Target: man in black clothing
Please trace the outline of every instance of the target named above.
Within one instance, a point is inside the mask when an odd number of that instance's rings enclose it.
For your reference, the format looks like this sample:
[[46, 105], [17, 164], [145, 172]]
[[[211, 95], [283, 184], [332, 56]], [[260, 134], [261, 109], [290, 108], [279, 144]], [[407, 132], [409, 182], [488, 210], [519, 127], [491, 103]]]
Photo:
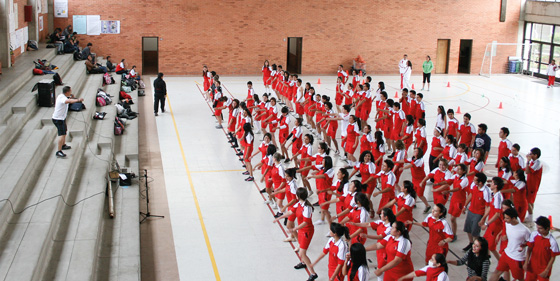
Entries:
[[158, 116], [158, 107], [160, 107], [162, 112], [162, 113], [166, 111], [164, 110], [165, 104], [165, 98], [167, 94], [165, 81], [162, 79], [164, 75], [163, 73], [158, 73], [158, 78], [154, 80], [154, 112], [155, 116]]
[[484, 160], [485, 162], [487, 158], [491, 147], [491, 139], [487, 134], [487, 125], [483, 123], [482, 123], [478, 125], [478, 131], [474, 141], [473, 150], [479, 148], [481, 148], [484, 152]]

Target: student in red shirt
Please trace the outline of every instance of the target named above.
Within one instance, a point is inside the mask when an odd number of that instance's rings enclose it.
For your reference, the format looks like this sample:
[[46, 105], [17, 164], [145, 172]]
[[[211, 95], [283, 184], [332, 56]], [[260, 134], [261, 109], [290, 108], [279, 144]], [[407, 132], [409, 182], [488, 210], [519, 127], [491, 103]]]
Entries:
[[411, 146], [413, 142], [414, 126], [414, 119], [412, 115], [406, 115], [406, 126], [403, 137], [400, 139], [404, 142], [405, 146], [405, 150], [408, 151], [409, 147]]
[[331, 188], [334, 176], [333, 162], [331, 156], [326, 156], [323, 160], [322, 165], [316, 165], [311, 167], [318, 172], [314, 175], [305, 177], [307, 180], [311, 179], [315, 179], [316, 185], [317, 194], [319, 198], [319, 203], [321, 206], [321, 218], [314, 223], [319, 225], [331, 221], [331, 217], [329, 211], [328, 212], [329, 206], [328, 204], [321, 205], [322, 203], [331, 201], [331, 193], [327, 192], [331, 190]]
[[507, 138], [509, 135], [509, 129], [506, 127], [502, 127], [499, 132], [499, 136], [501, 139], [498, 149], [498, 155], [497, 159], [498, 159], [495, 165], [496, 168], [499, 168], [499, 162], [502, 157], [507, 157], [510, 155], [513, 143], [508, 139]]
[[[395, 215], [397, 220], [405, 223], [413, 220], [412, 210], [415, 204], [416, 196], [417, 196], [413, 186], [412, 182], [405, 180], [402, 186], [396, 184], [400, 188], [400, 192], [395, 199], [392, 200], [383, 207], [383, 209], [388, 208], [392, 208], [395, 204], [397, 207], [397, 212]], [[408, 231], [410, 231], [412, 224], [409, 224], [407, 227]]]
[[464, 231], [468, 234], [469, 244], [462, 251], [467, 251], [472, 248], [474, 238], [479, 237], [481, 229], [478, 223], [486, 212], [491, 201], [491, 190], [486, 186], [487, 176], [483, 173], [479, 172], [475, 174], [473, 182], [470, 186], [470, 192], [467, 198], [467, 200], [463, 209], [463, 213], [467, 213], [467, 216], [465, 220]]
[[512, 145], [511, 152], [508, 156], [512, 170], [514, 172], [520, 169], [523, 170], [525, 169], [525, 159], [519, 154], [520, 148], [519, 143], [518, 145], [517, 143]]
[[488, 241], [489, 246], [489, 250], [493, 253], [495, 257], [499, 260], [500, 256], [497, 250], [497, 244], [498, 244], [494, 238], [502, 231], [503, 222], [502, 221], [502, 203], [504, 199], [501, 191], [504, 185], [503, 179], [499, 177], [493, 177], [491, 181], [490, 187], [492, 192], [492, 198], [489, 207], [481, 220], [479, 224], [482, 230], [486, 230], [483, 237]]
[[396, 149], [393, 155], [392, 161], [393, 161], [395, 165], [393, 169], [393, 171], [396, 177], [396, 183], [399, 183], [401, 175], [403, 171], [402, 167], [403, 167], [404, 160], [406, 157], [407, 151], [405, 150], [405, 146], [403, 141], [401, 140], [397, 140], [395, 144], [395, 149]]
[[[463, 124], [459, 125], [457, 138], [459, 144], [464, 144], [469, 148], [473, 147], [476, 134], [477, 134], [477, 130], [475, 126], [471, 123], [470, 124], [471, 116], [468, 112], [463, 115]], [[466, 152], [470, 155], [470, 150]]]
[[458, 134], [458, 130], [459, 124], [458, 120], [454, 117], [454, 110], [452, 109], [448, 109], [447, 112], [447, 128], [446, 135], [451, 135], [456, 138], [457, 138]]
[[318, 262], [328, 254], [328, 274], [329, 280], [338, 281], [342, 281], [344, 277], [342, 270], [344, 264], [346, 259], [346, 255], [349, 249], [347, 244], [342, 237], [346, 238], [346, 240], [350, 240], [349, 236], [349, 232], [348, 228], [338, 223], [330, 223], [330, 234], [331, 238], [327, 242], [322, 252], [313, 264], [314, 269]]
[[[411, 243], [409, 238], [409, 234], [404, 223], [397, 221], [392, 225], [390, 234], [384, 238], [381, 242], [371, 245], [366, 248], [367, 251], [371, 251], [381, 249], [386, 249], [387, 255], [387, 263], [383, 266], [374, 271], [375, 275], [383, 278], [383, 280], [398, 280], [402, 277], [405, 276], [414, 269], [411, 257]], [[411, 281], [412, 278], [400, 279], [406, 281]]]
[[361, 154], [365, 151], [372, 151], [372, 146], [375, 143], [374, 138], [371, 132], [371, 126], [366, 124], [363, 128], [363, 133], [360, 139], [360, 154]]
[[449, 189], [449, 184], [453, 183], [452, 174], [448, 168], [448, 162], [444, 159], [440, 159], [438, 167], [431, 171], [424, 179], [420, 184], [424, 186], [429, 179], [433, 179], [434, 181], [432, 188], [433, 190], [433, 196], [434, 204], [440, 203], [444, 205], [446, 204], [449, 198], [449, 194], [445, 194], [442, 192]]
[[252, 131], [252, 127], [250, 123], [246, 123], [243, 127], [244, 133], [243, 137], [240, 142], [241, 145], [244, 149], [244, 153], [243, 160], [246, 166], [246, 167], [249, 177], [244, 180], [246, 181], [254, 181], [252, 164], [251, 163], [251, 155], [253, 150], [254, 140], [254, 135]]
[[313, 206], [308, 200], [308, 194], [306, 188], [298, 188], [296, 192], [297, 199], [300, 200], [293, 206], [293, 211], [289, 211], [285, 214], [275, 219], [273, 222], [276, 223], [281, 219], [287, 218], [295, 213], [297, 218], [298, 224], [292, 231], [298, 236], [299, 248], [295, 250], [298, 252], [302, 262], [299, 263], [293, 268], [298, 269], [307, 268], [311, 274], [309, 277], [308, 281], [314, 280], [318, 278], [317, 274], [314, 270], [312, 263], [306, 253], [314, 233], [314, 226], [312, 220]]
[[447, 274], [448, 270], [446, 259], [444, 255], [439, 253], [437, 254], [433, 254], [429, 259], [428, 265], [418, 270], [412, 272], [407, 275], [402, 277], [398, 279], [398, 281], [403, 280], [410, 278], [426, 276], [426, 280], [431, 281], [448, 281], [450, 280]]
[[432, 255], [439, 253], [446, 256], [449, 250], [448, 243], [452, 241], [454, 236], [450, 226], [445, 219], [447, 212], [447, 210], [443, 204], [436, 204], [433, 208], [431, 214], [427, 216], [423, 222], [416, 222], [408, 221], [407, 224], [415, 224], [419, 226], [428, 227], [429, 229], [429, 237], [426, 250], [425, 261], [427, 265]]
[[551, 227], [551, 221], [545, 217], [541, 216], [535, 221], [537, 230], [532, 232], [527, 245], [528, 247], [527, 254], [523, 268], [526, 272], [526, 281], [533, 281], [540, 280], [538, 281], [550, 280], [552, 269], [556, 256], [560, 255], [560, 250], [557, 242], [553, 235], [550, 233]]
[[344, 96], [343, 95], [344, 91], [345, 93], [343, 79], [342, 77], [337, 77], [336, 91], [335, 98], [335, 103], [337, 107], [337, 112], [341, 113], [341, 107], [343, 100]]
[[376, 166], [376, 171], [382, 170], [381, 169], [381, 167], [385, 153], [385, 142], [383, 138], [383, 132], [377, 130], [374, 134], [374, 142], [372, 145], [372, 150], [371, 150], [374, 157], [373, 163], [374, 162]]
[[403, 169], [411, 168], [412, 182], [417, 195], [422, 201], [425, 205], [424, 213], [428, 213], [431, 207], [428, 202], [424, 194], [425, 189], [425, 185], [421, 184], [423, 180], [426, 176], [424, 169], [423, 152], [421, 148], [415, 148], [413, 153], [413, 157], [406, 159], [405, 160], [406, 165], [403, 166]]
[[279, 118], [278, 124], [278, 128], [279, 134], [278, 136], [280, 144], [281, 151], [283, 158], [289, 158], [289, 155], [285, 144], [286, 144], [290, 130], [289, 126], [290, 122], [289, 110], [288, 108], [284, 106], [281, 110], [281, 114]]
[[452, 189], [442, 191], [443, 195], [444, 194], [452, 193], [451, 201], [449, 207], [449, 212], [448, 212], [451, 216], [451, 225], [454, 236], [453, 242], [457, 239], [457, 218], [459, 218], [463, 209], [465, 205], [467, 189], [469, 185], [468, 180], [466, 176], [467, 170], [467, 166], [463, 164], [459, 164], [456, 169], [456, 173], [453, 177], [453, 182], [450, 187]]
[[524, 171], [521, 168], [513, 173], [513, 179], [510, 179], [510, 182], [513, 186], [513, 202], [516, 209], [518, 213], [519, 217], [522, 222], [525, 222], [526, 215], [528, 208], [527, 191], [527, 187], [525, 175]]
[[271, 76], [272, 68], [270, 67], [269, 62], [268, 60], [265, 60], [262, 69], [263, 77], [263, 81], [265, 88], [265, 92], [268, 93], [270, 92], [271, 78], [270, 80]]
[[358, 119], [355, 115], [351, 115], [349, 119], [349, 124], [347, 128], [346, 144], [345, 148], [346, 155], [349, 160], [350, 167], [356, 162], [356, 158], [354, 155], [359, 143], [360, 123]]
[[394, 164], [392, 161], [387, 159], [382, 163], [381, 171], [377, 174], [372, 177], [380, 178], [381, 184], [381, 190], [373, 192], [373, 197], [375, 197], [382, 193], [382, 197], [380, 201], [379, 206], [377, 213], [379, 214], [385, 205], [395, 198], [395, 194], [394, 190], [396, 181], [396, 177], [392, 171]]
[[542, 176], [543, 166], [540, 160], [541, 153], [541, 149], [534, 147], [527, 156], [527, 161], [525, 171], [527, 175], [527, 188], [528, 194], [527, 198], [529, 205], [529, 209], [528, 207], [529, 215], [528, 217], [531, 221], [533, 212], [534, 204], [540, 185]]
[[432, 139], [431, 145], [431, 149], [429, 159], [429, 166], [430, 170], [433, 170], [438, 167], [438, 157], [444, 149], [445, 144], [446, 146], [446, 142], [445, 140], [442, 136], [443, 129], [438, 127], [437, 126], [434, 130], [434, 135]]
[[364, 191], [368, 196], [370, 198], [376, 186], [377, 185], [369, 182], [375, 179], [372, 176], [376, 174], [376, 169], [375, 165], [372, 161], [374, 157], [370, 151], [365, 151], [360, 154], [359, 160], [354, 167], [354, 169], [349, 177], [351, 178], [359, 172], [361, 176], [361, 183], [368, 188]]
[[425, 119], [419, 119], [418, 118], [417, 123], [418, 126], [414, 132], [415, 144], [414, 148], [421, 148], [424, 153], [428, 153], [427, 135], [425, 130], [426, 122], [425, 124]]
[[[347, 217], [344, 218], [341, 222], [342, 225], [346, 224], [348, 225], [351, 241], [351, 243], [358, 243], [365, 244], [367, 236], [365, 237], [361, 235], [363, 233], [367, 235], [367, 231], [367, 227], [360, 227], [355, 224], [361, 224], [366, 223], [371, 212], [370, 201], [368, 197], [363, 193], [357, 193], [354, 199], [357, 206], [351, 210]], [[354, 224], [347, 224], [348, 221]]]

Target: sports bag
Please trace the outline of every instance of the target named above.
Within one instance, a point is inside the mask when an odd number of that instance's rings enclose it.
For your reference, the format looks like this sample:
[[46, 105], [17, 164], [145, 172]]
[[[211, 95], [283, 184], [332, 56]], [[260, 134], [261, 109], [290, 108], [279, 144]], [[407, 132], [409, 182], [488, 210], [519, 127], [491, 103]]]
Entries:
[[124, 125], [117, 116], [116, 118], [115, 116], [114, 127], [114, 135], [122, 135], [124, 131]]
[[77, 102], [75, 103], [71, 103], [69, 106], [69, 110], [72, 111], [80, 111], [87, 108], [85, 106], [82, 102]]
[[33, 70], [33, 74], [36, 75], [42, 75], [44, 74], [42, 70], [37, 68], [34, 68]]
[[105, 99], [101, 98], [103, 97], [98, 96], [96, 99], [96, 102], [97, 106], [102, 106], [100, 107], [106, 106], [106, 102]]
[[56, 72], [53, 76], [53, 81], [54, 81], [56, 85], [63, 85], [62, 79], [61, 78], [59, 74], [57, 73]]

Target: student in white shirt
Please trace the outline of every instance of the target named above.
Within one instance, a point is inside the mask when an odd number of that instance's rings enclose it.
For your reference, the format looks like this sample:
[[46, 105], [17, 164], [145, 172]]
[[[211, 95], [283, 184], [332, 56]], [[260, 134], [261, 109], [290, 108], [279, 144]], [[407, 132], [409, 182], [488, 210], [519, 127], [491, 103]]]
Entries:
[[404, 88], [403, 85], [404, 73], [406, 72], [408, 65], [408, 61], [407, 56], [408, 55], [404, 54], [403, 58], [399, 63], [399, 70], [401, 77], [401, 87], [399, 88], [403, 89]]
[[58, 149], [55, 155], [58, 157], [66, 157], [66, 154], [61, 151], [71, 149], [71, 147], [65, 144], [65, 140], [67, 132], [66, 120], [69, 104], [79, 102], [83, 102], [84, 98], [77, 99], [73, 97], [71, 87], [66, 85], [63, 89], [63, 93], [58, 95], [56, 99], [54, 111], [52, 116], [52, 120], [57, 129], [59, 138], [58, 143]]
[[548, 66], [547, 71], [548, 79], [548, 83], [547, 88], [553, 87], [554, 86], [556, 71], [558, 70], [558, 66], [555, 64], [555, 60], [552, 60], [550, 64]]

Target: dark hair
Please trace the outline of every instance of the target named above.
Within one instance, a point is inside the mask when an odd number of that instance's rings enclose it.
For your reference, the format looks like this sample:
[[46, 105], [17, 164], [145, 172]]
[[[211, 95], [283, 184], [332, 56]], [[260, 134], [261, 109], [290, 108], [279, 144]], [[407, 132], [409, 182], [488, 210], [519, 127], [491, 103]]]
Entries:
[[419, 119], [418, 120], [418, 125], [419, 123], [422, 127], [426, 126], [426, 124], [425, 119], [421, 118]]
[[88, 43], [87, 46], [87, 47], [92, 46], [92, 43]]
[[439, 218], [441, 219], [445, 218], [447, 214], [447, 210], [445, 206], [443, 204], [439, 203], [435, 205], [440, 209], [440, 211], [441, 214]]
[[516, 143], [511, 146], [514, 148], [516, 148], [516, 150], [520, 151], [520, 145]]
[[408, 88], [404, 88], [403, 87], [402, 92], [404, 92], [408, 93], [409, 92]]
[[244, 132], [243, 139], [245, 139], [249, 134], [254, 137], [254, 133], [253, 135], [252, 127], [250, 123], [246, 123], [243, 125], [243, 129], [245, 133]]
[[418, 93], [417, 96], [417, 97], [421, 97], [419, 98], [423, 99], [423, 94], [422, 93]]
[[411, 126], [414, 125], [414, 117], [411, 115], [406, 115], [407, 125], [407, 126]]
[[394, 102], [394, 100], [392, 99], [387, 99], [386, 101], [387, 105], [389, 108], [393, 106]]
[[70, 86], [67, 86], [63, 87], [63, 92], [64, 94], [68, 93], [71, 89], [71, 87]]
[[370, 152], [372, 151], [367, 150], [363, 152], [362, 152], [359, 157], [359, 162], [364, 163], [365, 156], [369, 154], [370, 156], [370, 158], [372, 162], [374, 161], [374, 157], [372, 153]]
[[415, 200], [417, 197], [417, 195], [412, 182], [408, 180], [406, 180], [403, 182], [403, 186], [409, 195], [413, 197]]
[[272, 139], [272, 135], [269, 133], [267, 133], [263, 135], [263, 141], [264, 139], [264, 138], [268, 136], [271, 141]]
[[372, 207], [370, 205], [370, 201], [367, 195], [363, 193], [360, 192], [355, 195], [355, 201], [361, 205], [368, 213], [372, 213], [373, 211]]
[[320, 142], [319, 145], [320, 148], [324, 150], [326, 154], [329, 154], [330, 150], [328, 146], [325, 142]]
[[355, 192], [361, 192], [367, 188], [367, 186], [362, 185], [360, 181], [358, 180], [352, 180], [351, 182], [356, 188]]
[[535, 223], [540, 226], [547, 230], [550, 230], [551, 226], [551, 223], [549, 219], [543, 216], [539, 216], [536, 220]]
[[462, 143], [458, 145], [458, 148], [462, 148], [464, 152], [465, 150], [465, 153], [468, 149], [466, 144]]
[[506, 127], [502, 127], [501, 129], [507, 137], [508, 135], [509, 137], [510, 132], [508, 128]]
[[479, 242], [480, 246], [479, 255], [477, 256], [473, 252], [471, 248], [467, 254], [467, 266], [474, 271], [478, 276], [482, 276], [483, 266], [484, 262], [490, 259], [489, 253], [488, 244], [487, 240], [483, 237], [476, 237], [475, 240]]
[[254, 94], [253, 97], [255, 104], [259, 104], [260, 103], [260, 99], [258, 95], [256, 94]]
[[289, 110], [287, 106], [284, 106], [283, 108], [282, 106], [281, 113], [285, 113], [288, 114], [289, 112]]
[[[422, 159], [424, 155], [424, 150], [423, 152], [422, 148], [418, 147], [415, 148], [418, 150], [418, 159]], [[416, 158], [415, 160], [417, 160]]]
[[382, 211], [383, 215], [387, 217], [391, 225], [396, 221], [396, 217], [392, 209], [390, 208], [383, 208]]
[[376, 140], [377, 149], [379, 150], [381, 146], [385, 145], [384, 144], [383, 136], [383, 132], [381, 131], [376, 131], [374, 134], [375, 142]]
[[537, 155], [537, 158], [540, 158], [541, 154], [541, 150], [539, 148], [535, 147], [536, 148], [533, 148], [529, 151], [533, 154]]
[[509, 217], [513, 219], [514, 218], [518, 218], [518, 213], [516, 209], [514, 208], [510, 208], [508, 209], [504, 211], [503, 210], [503, 214], [508, 216]]
[[444, 269], [447, 274], [448, 271], [448, 266], [446, 261], [446, 257], [442, 254], [441, 253], [437, 253], [436, 252], [435, 257], [436, 262], [440, 264]]
[[385, 88], [384, 82], [380, 81], [381, 82], [378, 82], [379, 89], [382, 91], [386, 89]]
[[390, 170], [392, 170], [394, 166], [394, 162], [392, 160], [388, 159], [387, 159], [385, 160], [384, 161], [384, 162], [387, 166], [389, 169]]
[[479, 152], [480, 157], [477, 160], [477, 164], [484, 161], [484, 154], [485, 154], [483, 149], [479, 148], [477, 148], [473, 150], [472, 155], [474, 156], [476, 151], [480, 151]]
[[253, 85], [253, 84], [250, 80], [249, 82], [248, 80], [247, 85]]
[[412, 94], [416, 95], [416, 91], [414, 90], [410, 90], [409, 93]]
[[313, 210], [314, 209], [312, 205], [308, 200], [308, 194], [307, 189], [301, 187], [296, 190], [296, 195], [299, 200], [302, 200], [306, 202], [304, 204], [309, 207]]
[[501, 205], [507, 206], [509, 208], [514, 208], [514, 204], [512, 200], [508, 199], [504, 199], [506, 200], [503, 200]]
[[445, 109], [443, 105], [439, 105], [438, 108], [438, 109], [442, 112], [437, 114], [439, 115], [441, 114], [443, 118], [443, 115], [447, 114], [446, 113]]
[[407, 239], [412, 245], [412, 241], [410, 241], [409, 233], [404, 223], [404, 222], [399, 221], [395, 221], [394, 224], [396, 224], [396, 228], [398, 232], [399, 231], [403, 237]]
[[285, 174], [290, 177], [294, 179], [298, 179], [297, 178], [296, 174], [297, 168], [293, 167], [294, 168], [289, 168], [285, 170]]
[[364, 245], [360, 243], [355, 243], [350, 246], [350, 258], [352, 262], [352, 266], [350, 270], [349, 276], [349, 280], [354, 280], [359, 268], [363, 265], [366, 267], [368, 266], [367, 263], [366, 251]]
[[450, 114], [454, 114], [454, 110], [450, 108], [447, 110], [447, 114], [452, 113]]
[[159, 74], [158, 72], [158, 78], [163, 78], [164, 74], [160, 72]]
[[481, 123], [477, 126], [480, 128], [486, 133], [488, 128], [486, 124], [482, 123]]
[[384, 90], [382, 91], [381, 91], [380, 95], [386, 98], [387, 100], [388, 96], [387, 94]]
[[266, 153], [267, 157], [269, 155], [274, 155], [276, 153], [277, 149], [277, 147], [275, 145], [271, 144], [267, 147], [267, 151]]
[[343, 109], [344, 109], [348, 112], [352, 111], [351, 110], [351, 105], [343, 105]]
[[468, 168], [465, 164], [461, 163], [462, 164], [457, 165], [460, 169], [466, 173], [468, 172]]
[[468, 118], [470, 121], [471, 119], [471, 115], [468, 113], [466, 113], [462, 116]]
[[323, 171], [326, 172], [333, 167], [333, 162], [331, 157], [330, 156], [327, 156], [324, 158], [324, 162]]
[[452, 135], [449, 134], [445, 137], [450, 140], [452, 145], [456, 148], [458, 147], [457, 145], [457, 141], [455, 137]]
[[525, 173], [523, 169], [518, 169], [518, 170], [514, 172], [517, 174], [519, 181], [525, 182], [526, 184], [526, 178]]
[[499, 159], [502, 160], [505, 164], [506, 165], [505, 168], [506, 172], [508, 172], [512, 171], [511, 166], [511, 164], [509, 158], [506, 156], [503, 157]]
[[482, 183], [486, 183], [487, 179], [487, 177], [484, 173], [480, 172], [477, 172], [475, 175], [475, 177], [479, 183], [482, 182]]
[[398, 102], [394, 102], [393, 105], [393, 107], [396, 107], [400, 109], [401, 107], [400, 103]]
[[347, 170], [343, 168], [339, 169], [339, 171], [343, 174], [343, 178], [340, 181], [337, 191], [340, 193], [342, 193], [345, 185], [349, 182], [349, 174]]
[[334, 222], [330, 224], [330, 230], [340, 238], [344, 237], [348, 240], [350, 240], [348, 227], [347, 227], [335, 222]]

